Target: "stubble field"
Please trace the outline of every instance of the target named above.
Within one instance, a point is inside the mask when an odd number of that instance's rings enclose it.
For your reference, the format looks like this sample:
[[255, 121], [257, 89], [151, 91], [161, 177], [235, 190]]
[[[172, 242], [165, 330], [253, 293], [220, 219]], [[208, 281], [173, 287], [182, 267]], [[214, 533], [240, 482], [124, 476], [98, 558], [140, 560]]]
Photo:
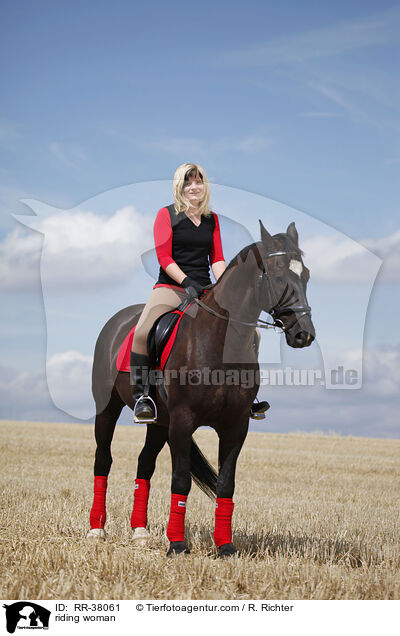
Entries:
[[[92, 470], [95, 446], [92, 426], [88, 425], [1, 421], [0, 426], [0, 450], [2, 463], [0, 517], [0, 599], [400, 599], [399, 499], [400, 489], [400, 441], [300, 434], [287, 435], [250, 433], [238, 461], [233, 522], [234, 542], [241, 555], [225, 560], [218, 559], [212, 538], [214, 505], [194, 484], [188, 499], [186, 537], [191, 549], [191, 555], [167, 558], [165, 531], [168, 518], [170, 495], [170, 459], [167, 447], [160, 454], [152, 483], [149, 508], [149, 526], [152, 536], [149, 548], [132, 547], [129, 523], [137, 458], [143, 443], [145, 431], [142, 427], [117, 427], [112, 448], [114, 461], [109, 480], [107, 507], [107, 541], [86, 541], [93, 486]], [[217, 435], [209, 429], [201, 429], [195, 436], [200, 447], [215, 467], [217, 454]]]

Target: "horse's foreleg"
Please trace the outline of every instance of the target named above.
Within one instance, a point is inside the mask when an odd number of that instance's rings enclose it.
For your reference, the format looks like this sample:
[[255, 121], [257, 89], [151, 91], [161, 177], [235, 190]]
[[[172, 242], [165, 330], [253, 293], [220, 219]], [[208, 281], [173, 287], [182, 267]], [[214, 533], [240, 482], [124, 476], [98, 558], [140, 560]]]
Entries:
[[181, 409], [178, 420], [172, 416], [170, 420], [169, 437], [172, 465], [171, 497], [170, 514], [167, 529], [167, 536], [170, 542], [170, 546], [167, 555], [177, 554], [182, 552], [189, 553], [189, 550], [185, 542], [185, 524], [186, 502], [191, 486], [190, 455], [192, 435], [195, 429], [193, 426], [193, 419], [190, 413], [184, 414]]
[[156, 459], [168, 439], [168, 428], [150, 424], [147, 427], [145, 444], [138, 458], [137, 474], [135, 479], [134, 498], [133, 508], [131, 518], [131, 527], [134, 529], [134, 538], [146, 539], [147, 533], [143, 532], [135, 532], [136, 528], [146, 528], [147, 524], [147, 511], [150, 488], [150, 481], [155, 469]]
[[113, 389], [109, 403], [105, 409], [100, 413], [96, 415], [95, 422], [95, 437], [97, 446], [96, 449], [94, 467], [94, 491], [93, 502], [90, 514], [90, 525], [91, 529], [88, 534], [88, 537], [96, 537], [105, 538], [104, 528], [106, 520], [106, 502], [107, 482], [112, 462], [111, 445], [116, 423], [124, 404], [117, 392]]
[[233, 496], [235, 485], [235, 477], [237, 460], [246, 437], [248, 426], [248, 417], [247, 420], [235, 435], [232, 435], [232, 430], [220, 434], [219, 451], [219, 473], [217, 483], [217, 492], [215, 516], [214, 540], [218, 548], [219, 556], [229, 556], [237, 552], [232, 542], [232, 518], [234, 506], [233, 500]]

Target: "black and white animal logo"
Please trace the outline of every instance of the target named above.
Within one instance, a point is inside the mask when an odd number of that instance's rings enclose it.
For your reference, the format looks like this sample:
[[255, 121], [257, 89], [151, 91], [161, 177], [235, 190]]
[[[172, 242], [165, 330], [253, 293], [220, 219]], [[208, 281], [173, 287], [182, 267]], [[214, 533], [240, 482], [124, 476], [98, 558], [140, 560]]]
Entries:
[[6, 611], [6, 627], [8, 632], [12, 634], [17, 629], [48, 629], [49, 619], [51, 612], [45, 608], [35, 603], [28, 601], [20, 601], [8, 605], [6, 604], [3, 605]]

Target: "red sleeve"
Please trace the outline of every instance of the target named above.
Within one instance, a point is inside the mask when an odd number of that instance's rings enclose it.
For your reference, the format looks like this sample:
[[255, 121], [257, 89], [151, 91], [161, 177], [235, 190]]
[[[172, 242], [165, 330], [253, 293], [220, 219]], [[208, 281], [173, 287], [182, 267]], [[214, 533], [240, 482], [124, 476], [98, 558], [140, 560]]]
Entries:
[[219, 222], [216, 214], [212, 213], [214, 217], [215, 221], [215, 227], [213, 233], [213, 237], [212, 244], [209, 256], [211, 266], [216, 262], [220, 261], [224, 261], [224, 257], [222, 247]]
[[160, 209], [155, 220], [153, 229], [155, 245], [157, 257], [161, 267], [165, 270], [168, 265], [175, 262], [172, 257], [172, 228], [168, 209], [165, 207]]

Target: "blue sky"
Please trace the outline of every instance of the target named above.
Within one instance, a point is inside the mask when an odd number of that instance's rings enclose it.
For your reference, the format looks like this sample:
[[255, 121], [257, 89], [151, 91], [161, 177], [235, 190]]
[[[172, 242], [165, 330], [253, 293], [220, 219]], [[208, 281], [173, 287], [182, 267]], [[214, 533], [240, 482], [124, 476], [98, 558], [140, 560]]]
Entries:
[[[363, 341], [373, 370], [385, 385], [381, 392], [367, 386], [353, 393], [352, 399], [341, 390], [335, 398], [326, 390], [314, 402], [321, 410], [321, 424], [315, 418], [309, 426], [372, 435], [398, 436], [395, 426], [396, 390], [391, 384], [400, 365], [400, 343], [397, 335], [398, 289], [398, 217], [400, 148], [399, 143], [399, 6], [392, 2], [281, 3], [263, 2], [204, 2], [199, 5], [176, 2], [142, 4], [128, 2], [64, 3], [3, 2], [0, 11], [2, 97], [0, 111], [0, 248], [7, 259], [14, 245], [16, 261], [31, 258], [30, 284], [7, 285], [1, 294], [2, 390], [6, 397], [25, 370], [28, 393], [18, 408], [12, 400], [4, 401], [1, 417], [47, 419], [67, 417], [52, 407], [43, 380], [46, 357], [46, 318], [40, 283], [38, 248], [29, 244], [31, 231], [23, 228], [10, 214], [30, 214], [21, 199], [40, 200], [55, 208], [74, 209], [100, 194], [130, 184], [171, 179], [177, 165], [187, 160], [202, 163], [214, 184], [256, 194], [270, 201], [280, 202], [365, 245], [384, 262], [372, 292]], [[94, 337], [104, 310], [91, 294], [85, 309], [85, 336]], [[383, 428], [370, 423], [363, 428], [365, 405], [370, 398], [386, 424]], [[341, 278], [341, 292], [351, 299], [363, 283], [350, 274], [347, 287]], [[291, 411], [272, 420], [273, 430], [290, 430]], [[341, 428], [329, 412], [340, 408], [348, 429]], [[339, 283], [322, 284], [318, 299], [330, 294]], [[229, 217], [232, 199], [219, 198], [228, 208], [217, 210]], [[77, 335], [77, 350], [87, 356], [84, 338]], [[152, 282], [137, 271], [135, 275], [143, 278], [143, 296]], [[36, 383], [38, 388], [33, 397], [28, 388]], [[97, 318], [91, 322], [91, 302]], [[122, 286], [118, 301], [123, 302]], [[278, 405], [286, 402], [277, 396]]]

